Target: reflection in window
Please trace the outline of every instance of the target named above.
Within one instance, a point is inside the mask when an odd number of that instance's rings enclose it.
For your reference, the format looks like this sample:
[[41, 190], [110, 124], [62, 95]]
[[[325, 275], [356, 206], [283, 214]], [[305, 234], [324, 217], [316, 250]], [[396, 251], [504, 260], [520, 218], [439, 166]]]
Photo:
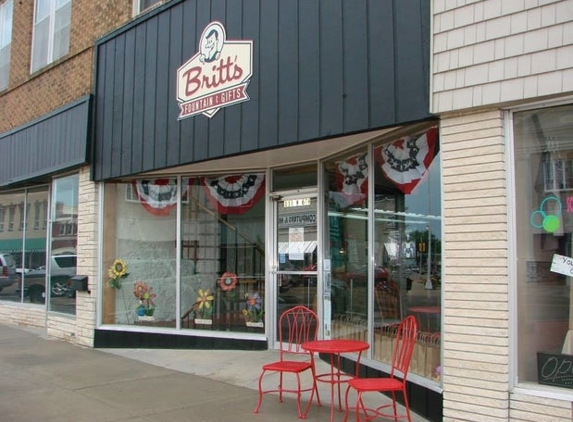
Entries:
[[[415, 315], [421, 333], [419, 347], [424, 349], [424, 361], [413, 360], [411, 368], [413, 373], [435, 380], [440, 380], [441, 280], [441, 196], [438, 137], [436, 127], [375, 145], [369, 151], [359, 151], [326, 163], [329, 197], [328, 211], [329, 223], [327, 241], [332, 267], [331, 310], [331, 338], [361, 338], [371, 342], [371, 358], [390, 364], [395, 326], [405, 316]], [[374, 218], [373, 233], [369, 236], [368, 219], [370, 207]], [[374, 198], [368, 198], [368, 182], [373, 184]], [[373, 338], [367, 338], [369, 325], [373, 328]]]
[[19, 231], [23, 231], [24, 230], [25, 218], [25, 205], [22, 201], [22, 203], [20, 203], [18, 207], [19, 209]]
[[331, 273], [331, 338], [360, 338], [365, 340], [368, 324], [368, 273], [369, 251], [368, 218], [367, 213], [369, 205], [368, 191], [369, 155], [365, 149], [325, 164], [328, 183], [328, 208], [329, 234], [326, 251], [330, 252]]
[[550, 354], [565, 356], [569, 360], [573, 355], [573, 329], [570, 314], [573, 281], [566, 267], [551, 267], [555, 259], [570, 259], [573, 255], [573, 125], [572, 120], [573, 106], [569, 105], [514, 113], [514, 138], [516, 195], [515, 199], [516, 221], [518, 324], [518, 381], [571, 386], [563, 377], [538, 377], [540, 366]]
[[14, 222], [15, 218], [16, 208], [14, 205], [10, 205], [9, 207], [8, 224], [8, 231], [13, 231], [14, 229]]
[[63, 313], [75, 314], [75, 302], [76, 292], [72, 288], [69, 278], [76, 274], [76, 265], [70, 266], [65, 263], [77, 262], [77, 233], [67, 230], [68, 226], [77, 227], [78, 211], [78, 200], [79, 176], [75, 174], [70, 176], [54, 179], [52, 201], [52, 234], [50, 254], [51, 258], [47, 266], [48, 274], [47, 280], [50, 285], [46, 296], [50, 298], [48, 310]]
[[[20, 302], [22, 301], [41, 304], [45, 303], [45, 290], [46, 238], [46, 230], [40, 231], [32, 229], [33, 223], [28, 220], [29, 214], [27, 214], [25, 223], [20, 225], [26, 230], [11, 232], [0, 230], [0, 254], [9, 255], [14, 263], [14, 269], [10, 271], [13, 275], [4, 280], [0, 274], [0, 283], [4, 285], [0, 291], [0, 300], [4, 300]], [[6, 216], [5, 211], [9, 204], [19, 203], [24, 205], [13, 208], [18, 214], [15, 218], [22, 222], [22, 209], [28, 209], [34, 203], [38, 201], [47, 201], [48, 195], [48, 186], [31, 189], [26, 189], [4, 192], [0, 194], [0, 227], [2, 227]]]

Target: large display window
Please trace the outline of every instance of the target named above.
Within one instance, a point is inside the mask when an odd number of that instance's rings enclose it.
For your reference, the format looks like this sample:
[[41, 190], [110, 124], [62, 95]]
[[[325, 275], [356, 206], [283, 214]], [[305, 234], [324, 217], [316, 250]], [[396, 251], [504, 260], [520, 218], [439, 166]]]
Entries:
[[[49, 192], [49, 185], [2, 192], [0, 198], [0, 300], [40, 304], [45, 304], [48, 296], [52, 302], [49, 310], [67, 313], [75, 313], [75, 292], [69, 284], [69, 278], [76, 273], [76, 257], [75, 250], [77, 231], [77, 174], [54, 180], [54, 189], [52, 231], [49, 230]], [[51, 262], [47, 260], [47, 252], [48, 232], [52, 241]], [[48, 276], [48, 266], [52, 273]], [[46, 280], [50, 288], [46, 290]]]
[[426, 128], [421, 130], [381, 142], [326, 162], [325, 166], [328, 189], [328, 223], [325, 249], [332, 279], [330, 287], [330, 334], [332, 338], [355, 338], [368, 341], [372, 345], [368, 353], [371, 359], [389, 364], [391, 360], [394, 336], [397, 323], [407, 315], [414, 315], [418, 323], [419, 334], [410, 372], [435, 381], [441, 380], [441, 181], [437, 128]]
[[108, 183], [105, 187], [104, 250], [104, 268], [103, 323], [153, 327], [168, 327], [186, 330], [203, 330], [264, 333], [264, 296], [264, 240], [265, 236], [264, 201], [260, 201], [265, 191], [265, 174], [249, 174], [137, 180], [127, 183]]
[[72, 314], [76, 314], [76, 292], [71, 283], [70, 278], [76, 274], [77, 266], [78, 211], [79, 191], [79, 174], [74, 174], [54, 179], [52, 186], [50, 253], [50, 259], [44, 267], [28, 273], [28, 280], [33, 276], [45, 277], [47, 272], [50, 286], [47, 296], [49, 298], [48, 311]]
[[516, 252], [518, 351], [517, 380], [521, 383], [538, 383], [564, 388], [573, 388], [571, 373], [573, 362], [573, 321], [572, 317], [573, 241], [573, 104], [513, 113], [513, 123], [515, 168]]

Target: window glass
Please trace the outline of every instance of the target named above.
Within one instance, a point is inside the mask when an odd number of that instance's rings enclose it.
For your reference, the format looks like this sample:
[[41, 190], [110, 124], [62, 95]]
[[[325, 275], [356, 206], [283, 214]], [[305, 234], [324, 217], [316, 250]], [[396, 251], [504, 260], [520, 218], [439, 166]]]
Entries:
[[151, 326], [176, 327], [176, 250], [177, 228], [177, 179], [155, 179], [153, 180], [139, 180], [132, 183], [106, 185], [105, 194], [104, 246], [103, 323], [109, 323]]
[[418, 324], [417, 352], [412, 359], [411, 372], [436, 381], [440, 379], [441, 279], [441, 179], [439, 161], [439, 148], [437, 128], [431, 128], [421, 132], [413, 133], [374, 147], [374, 231], [375, 245], [374, 258], [375, 262], [373, 294], [371, 300], [374, 310], [374, 338], [372, 352], [374, 358], [387, 363], [391, 363], [392, 351], [388, 346], [397, 322], [409, 315], [414, 315]]
[[154, 5], [159, 3], [164, 0], [134, 0], [134, 14], [137, 14], [142, 12]]
[[55, 14], [53, 59], [53, 61], [65, 55], [69, 51], [70, 35], [71, 13], [71, 2], [65, 2], [60, 9], [56, 10]]
[[[440, 347], [441, 313], [441, 182], [437, 128], [430, 129], [376, 145], [371, 149], [372, 157], [365, 151], [345, 156], [325, 164], [329, 189], [327, 252], [330, 256], [332, 269], [331, 304], [331, 337], [336, 338], [358, 338], [370, 341], [372, 359], [391, 364], [393, 341], [397, 322], [409, 315], [414, 315], [418, 323], [419, 336], [417, 349], [420, 353], [412, 358], [411, 372], [438, 382], [441, 376]], [[373, 241], [369, 242], [368, 216], [371, 208], [373, 215]], [[368, 182], [373, 184], [374, 198], [368, 198]], [[368, 327], [372, 327], [373, 338], [368, 338]], [[374, 246], [370, 252], [369, 244]]]
[[366, 149], [364, 149], [325, 163], [328, 198], [328, 234], [325, 251], [331, 261], [331, 265], [330, 318], [327, 313], [324, 318], [331, 321], [331, 338], [359, 338], [365, 340], [368, 324], [368, 265], [369, 259], [368, 238], [368, 210], [369, 202], [368, 193], [369, 157]]
[[183, 202], [181, 224], [182, 239], [181, 252], [181, 296], [182, 328], [245, 332], [264, 332], [265, 288], [264, 277], [265, 263], [264, 254], [265, 224], [264, 200], [265, 180], [264, 174], [242, 174], [244, 175], [200, 177], [190, 181], [187, 196]]
[[0, 5], [0, 91], [8, 87], [11, 48], [12, 26], [13, 0], [9, 0]]
[[[35, 208], [36, 204], [47, 204], [48, 200], [48, 186], [38, 188], [0, 193], [0, 261], [13, 262], [7, 269], [0, 269], [0, 300], [21, 301], [41, 304], [45, 303], [45, 291], [46, 235], [46, 226], [42, 229], [35, 228], [32, 219], [36, 218], [30, 210]], [[4, 231], [8, 214], [4, 211], [10, 208], [15, 210], [17, 220], [22, 222], [22, 231]], [[44, 212], [38, 218], [45, 222], [48, 215]], [[40, 267], [45, 268], [35, 273], [34, 270]], [[13, 203], [19, 203], [15, 208]], [[47, 205], [41, 209], [47, 210]], [[1, 262], [0, 266], [5, 266]]]
[[317, 172], [315, 163], [306, 166], [274, 170], [273, 173], [273, 186], [272, 191], [287, 190], [292, 190], [313, 187], [317, 185]]
[[22, 280], [22, 286], [24, 294], [24, 301], [28, 302], [41, 304], [45, 303], [46, 293], [45, 289], [46, 271], [46, 252], [49, 193], [48, 186], [27, 190], [26, 203], [26, 225], [24, 243], [24, 252], [21, 263], [18, 267], [20, 271]]
[[[48, 274], [49, 289], [47, 293], [49, 300], [49, 311], [75, 314], [75, 301], [76, 293], [71, 284], [70, 278], [76, 274], [76, 266], [67, 264], [76, 260], [77, 254], [78, 193], [79, 185], [79, 175], [75, 175], [54, 179], [52, 198], [51, 249], [50, 253], [51, 257], [45, 270]], [[75, 227], [71, 232], [60, 229], [64, 227]], [[41, 274], [41, 270], [33, 271], [33, 275]]]
[[51, 6], [52, 1], [50, 0], [36, 0], [35, 22], [37, 23], [49, 17]]
[[[186, 330], [212, 330], [246, 332], [264, 332], [264, 208], [263, 196], [265, 187], [264, 174], [248, 174], [243, 175], [182, 178], [180, 188], [177, 179], [136, 180], [130, 183], [106, 184], [105, 190], [104, 253], [103, 323], [155, 327], [179, 327]], [[180, 229], [180, 244], [176, 243], [178, 225]], [[177, 214], [178, 197], [181, 204], [181, 215]], [[113, 272], [114, 261], [120, 270]]]
[[[0, 232], [0, 300], [21, 301], [21, 292], [19, 270], [22, 259], [23, 241], [22, 232], [14, 229]], [[10, 228], [9, 219], [14, 219], [21, 209], [20, 205], [25, 203], [25, 190], [18, 190], [0, 194], [0, 202], [7, 211], [4, 215], [0, 214], [5, 220], [5, 227]]]
[[571, 312], [572, 284], [573, 228], [573, 105], [568, 105], [514, 113], [514, 142], [516, 193], [517, 259], [518, 337], [518, 382], [534, 382], [571, 388], [569, 373], [556, 372], [555, 362], [570, 362], [573, 354], [573, 344]]
[[70, 44], [71, 9], [72, 5], [71, 0], [36, 0], [32, 53], [32, 58], [31, 71], [34, 72], [68, 53]]

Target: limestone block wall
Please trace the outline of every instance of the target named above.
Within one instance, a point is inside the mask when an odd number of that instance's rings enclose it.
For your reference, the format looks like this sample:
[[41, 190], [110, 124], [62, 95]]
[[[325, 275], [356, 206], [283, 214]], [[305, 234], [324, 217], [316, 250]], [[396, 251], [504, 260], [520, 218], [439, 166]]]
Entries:
[[89, 167], [85, 167], [80, 170], [79, 179], [78, 242], [77, 246], [78, 260], [77, 274], [88, 275], [88, 292], [77, 292], [76, 297], [76, 342], [82, 345], [93, 346], [93, 340], [96, 323], [96, 311], [99, 288], [98, 277], [98, 231], [99, 189], [100, 185], [90, 181]]
[[13, 324], [35, 327], [46, 327], [46, 316], [45, 307], [40, 305], [18, 303], [14, 302], [3, 301], [0, 307], [0, 321]]

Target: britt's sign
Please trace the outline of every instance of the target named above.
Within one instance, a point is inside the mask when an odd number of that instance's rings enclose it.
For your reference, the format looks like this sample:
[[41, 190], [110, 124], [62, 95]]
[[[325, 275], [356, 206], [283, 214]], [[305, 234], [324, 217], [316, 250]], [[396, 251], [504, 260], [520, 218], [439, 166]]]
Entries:
[[203, 114], [210, 118], [214, 116], [220, 108], [240, 103], [250, 99], [246, 91], [247, 86], [252, 75], [253, 59], [253, 42], [242, 40], [226, 40], [226, 32], [224, 27], [219, 21], [210, 23], [204, 30], [199, 41], [199, 51], [177, 70], [177, 98], [180, 109], [179, 120], [199, 114]]

